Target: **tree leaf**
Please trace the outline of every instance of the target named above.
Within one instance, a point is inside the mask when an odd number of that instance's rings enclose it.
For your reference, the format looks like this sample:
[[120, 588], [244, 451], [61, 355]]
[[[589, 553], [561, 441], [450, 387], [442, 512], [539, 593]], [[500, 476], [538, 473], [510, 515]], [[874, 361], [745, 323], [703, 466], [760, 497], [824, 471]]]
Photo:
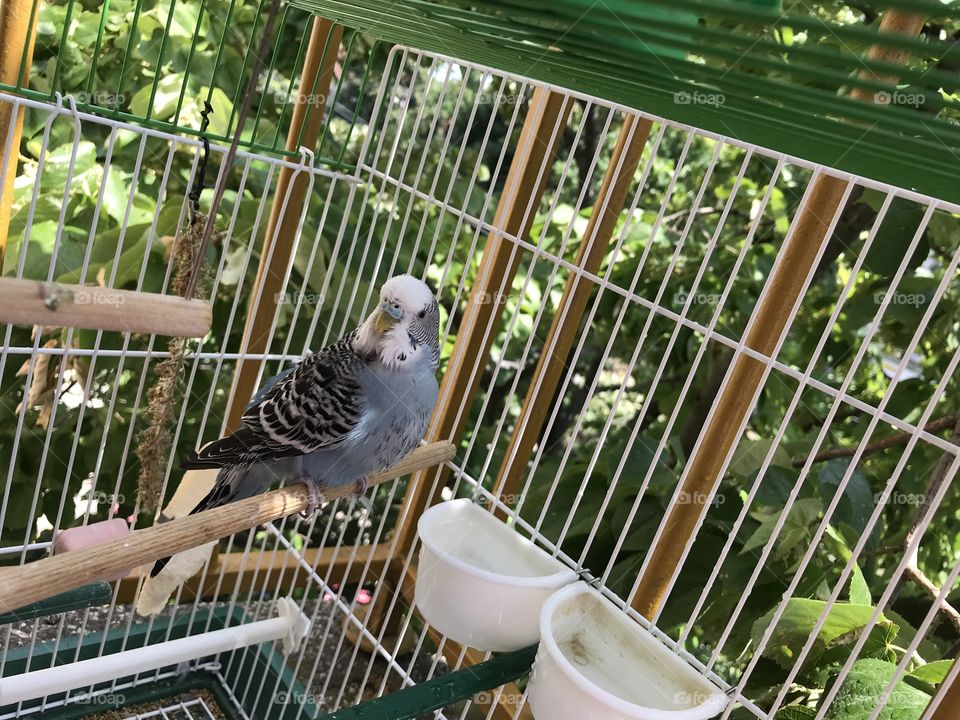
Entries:
[[[230, 131], [230, 123], [233, 110], [233, 104], [225, 92], [219, 88], [214, 87], [210, 98], [210, 102], [214, 112], [210, 115], [209, 133], [216, 135], [228, 135]], [[205, 87], [201, 92], [200, 96], [205, 98], [207, 90]]]
[[[781, 556], [791, 550], [810, 536], [812, 525], [819, 517], [821, 510], [820, 500], [815, 498], [800, 498], [792, 505], [777, 540], [777, 554]], [[760, 526], [746, 542], [741, 550], [740, 554], [744, 554], [764, 546], [770, 539], [782, 513], [778, 511], [762, 519]]]
[[935, 686], [943, 682], [945, 677], [953, 665], [954, 660], [939, 660], [918, 666], [908, 673], [909, 676], [931, 684]]
[[[784, 506], [797, 480], [797, 471], [791, 468], [771, 465], [760, 480], [761, 484], [756, 493], [754, 501], [757, 505], [780, 508]], [[756, 481], [756, 475], [752, 474], [750, 480], [751, 487]]]
[[[754, 439], [744, 438], [739, 443], [728, 468], [730, 473], [744, 477], [748, 477], [759, 470], [773, 442], [773, 438], [762, 438]], [[785, 449], [778, 445], [771, 459], [773, 465], [789, 466], [790, 458]]]
[[[875, 659], [863, 659], [854, 663], [825, 715], [823, 720], [861, 720], [866, 718], [883, 696], [885, 690], [896, 669], [895, 664]], [[929, 703], [932, 697], [900, 680], [890, 692], [877, 720], [918, 720]]]
[[[790, 599], [762, 655], [787, 668], [792, 668], [796, 660], [820, 616], [824, 613], [827, 604], [823, 601], [796, 597]], [[805, 665], [816, 665], [818, 659], [827, 651], [834, 648], [855, 644], [874, 612], [874, 606], [847, 603], [836, 603], [830, 610], [805, 661]], [[886, 648], [897, 634], [898, 626], [881, 614], [862, 652], [869, 655]], [[773, 609], [755, 622], [751, 634], [754, 643], [758, 643], [773, 617]]]
[[[944, 657], [951, 644], [931, 633], [927, 633], [920, 642], [916, 651], [923, 659]], [[901, 647], [905, 647], [911, 644], [917, 635], [917, 630], [911, 623], [894, 610], [887, 608], [885, 612], [886, 616], [900, 627], [897, 637], [897, 644]]]
[[775, 716], [775, 720], [813, 720], [816, 715], [816, 709], [805, 706], [797, 705], [789, 705], [780, 709]]
[[[873, 490], [858, 466], [853, 472], [843, 491], [843, 495], [831, 518], [831, 522], [837, 527], [842, 523], [853, 529], [856, 534], [854, 540], [858, 539], [864, 531], [875, 506]], [[817, 482], [824, 505], [830, 504], [850, 464], [849, 458], [838, 458], [826, 463], [817, 477]]]
[[850, 582], [849, 595], [851, 603], [865, 605], [872, 605], [872, 598], [870, 590], [859, 564], [855, 562]]
[[[71, 157], [73, 156], [73, 142], [68, 142], [47, 153], [40, 180], [44, 188], [52, 189], [59, 194], [62, 194], [69, 173]], [[74, 161], [73, 176], [75, 178], [93, 167], [96, 163], [97, 152], [96, 147], [92, 142], [84, 140], [77, 143], [76, 156]]]
[[[925, 211], [924, 206], [908, 199], [898, 197], [893, 199], [864, 261], [864, 269], [885, 277], [892, 277], [898, 269], [914, 236]], [[930, 251], [925, 232], [919, 241], [907, 267], [908, 272], [921, 264]]]
[[[850, 602], [862, 605], [873, 605], [872, 597], [868, 584], [858, 563], [854, 562], [853, 568], [850, 580], [849, 593]], [[832, 525], [828, 525], [827, 535], [836, 545], [836, 551], [840, 558], [846, 563], [850, 561], [852, 553], [843, 536]]]
[[153, 91], [152, 83], [145, 84], [132, 97], [130, 103], [130, 112], [136, 115], [143, 116], [149, 115], [153, 118], [159, 120], [169, 120], [174, 114], [181, 91], [183, 80], [183, 73], [173, 73], [162, 77], [157, 84], [156, 93], [153, 98], [152, 111], [150, 102]]
[[173, 9], [173, 18], [170, 17], [170, 8], [164, 5], [158, 5], [155, 9], [159, 22], [165, 26], [169, 25], [169, 38], [181, 38], [188, 41], [194, 37], [194, 33], [198, 32], [201, 37], [204, 33], [205, 17], [200, 29], [197, 28], [198, 14], [201, 4], [180, 2], [172, 5]]

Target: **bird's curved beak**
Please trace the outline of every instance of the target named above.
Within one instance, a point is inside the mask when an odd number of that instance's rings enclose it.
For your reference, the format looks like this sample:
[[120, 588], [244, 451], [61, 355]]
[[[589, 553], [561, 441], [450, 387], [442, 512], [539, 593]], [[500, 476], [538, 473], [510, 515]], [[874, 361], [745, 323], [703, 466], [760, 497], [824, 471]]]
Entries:
[[396, 322], [394, 318], [382, 309], [378, 308], [376, 318], [374, 322], [376, 332], [382, 334], [383, 334], [392, 329]]

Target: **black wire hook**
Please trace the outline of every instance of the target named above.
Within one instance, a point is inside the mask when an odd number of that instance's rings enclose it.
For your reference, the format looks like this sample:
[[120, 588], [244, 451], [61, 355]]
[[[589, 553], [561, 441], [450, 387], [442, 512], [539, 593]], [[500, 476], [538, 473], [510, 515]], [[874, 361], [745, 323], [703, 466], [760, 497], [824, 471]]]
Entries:
[[197, 173], [194, 180], [193, 186], [188, 196], [191, 203], [191, 212], [194, 217], [198, 213], [200, 208], [199, 203], [200, 197], [205, 185], [205, 179], [208, 160], [210, 152], [210, 144], [206, 133], [210, 120], [210, 116], [214, 111], [212, 106], [208, 100], [204, 100], [204, 110], [200, 112], [202, 119], [199, 133], [202, 144], [202, 154]]

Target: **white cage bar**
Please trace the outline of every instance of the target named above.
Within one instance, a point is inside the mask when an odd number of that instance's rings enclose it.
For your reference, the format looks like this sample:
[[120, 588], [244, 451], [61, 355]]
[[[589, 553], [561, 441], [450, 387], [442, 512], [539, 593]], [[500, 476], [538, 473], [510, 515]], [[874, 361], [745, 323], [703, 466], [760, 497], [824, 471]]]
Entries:
[[[895, 391], [913, 377], [910, 363], [924, 343], [940, 343], [933, 323], [947, 296], [956, 294], [960, 247], [941, 248], [912, 317], [910, 340], [878, 375], [879, 333], [916, 289], [902, 282], [931, 222], [958, 224], [959, 207], [559, 88], [412, 48], [396, 47], [366, 90], [372, 111], [351, 172], [324, 168], [305, 150], [299, 162], [240, 150], [232, 168], [220, 168], [227, 148], [210, 148], [231, 195], [221, 212], [215, 268], [205, 294], [227, 321], [215, 334], [190, 345], [164, 492], [169, 499], [179, 455], [224, 431], [232, 368], [242, 359], [260, 360], [259, 377], [337, 338], [373, 306], [375, 287], [396, 272], [412, 272], [431, 281], [447, 304], [441, 334], [447, 357], [472, 303], [497, 303], [469, 332], [492, 350], [455, 369], [479, 387], [449, 417], [458, 456], [440, 472], [421, 476], [422, 497], [398, 479], [371, 493], [373, 511], [340, 499], [308, 523], [296, 517], [227, 540], [204, 570], [144, 631], [128, 607], [141, 575], [119, 581], [101, 618], [99, 653], [121, 652], [143, 631], [171, 640], [175, 628], [228, 627], [269, 617], [269, 600], [292, 593], [314, 629], [299, 653], [285, 657], [276, 642], [264, 652], [303, 684], [305, 694], [288, 693], [264, 674], [230, 682], [252, 651], [234, 650], [207, 663], [241, 708], [270, 707], [264, 720], [309, 703], [331, 711], [484, 659], [434, 632], [410, 607], [418, 544], [410, 533], [420, 503], [438, 497], [472, 496], [599, 587], [601, 593], [731, 695], [724, 716], [775, 718], [831, 612], [850, 586], [885, 511], [928, 452], [943, 460], [942, 474], [890, 572], [883, 592], [815, 717], [822, 720], [891, 601], [936, 518], [960, 457], [958, 439], [930, 426], [944, 397], [956, 390], [957, 348], [934, 374], [928, 400], [906, 412]], [[154, 362], [169, 356], [153, 336], [98, 332], [80, 342], [75, 331], [28, 337], [7, 325], [0, 356], [3, 402], [9, 404], [56, 368], [47, 422], [37, 431], [32, 403], [20, 402], [0, 506], [0, 553], [25, 563], [47, 547], [37, 534], [114, 516]], [[107, 289], [129, 283], [146, 292], [151, 266], [162, 269], [165, 293], [173, 263], [159, 226], [182, 230], [199, 141], [77, 112], [68, 99], [54, 106], [0, 94], [0, 102], [43, 119], [42, 143], [29, 190], [14, 201], [26, 219], [9, 275], [57, 280], [65, 253], [80, 249], [79, 283], [100, 280]], [[741, 443], [724, 457], [724, 473], [747, 446], [755, 449], [753, 479], [721, 483], [697, 532], [686, 545], [658, 612], [646, 619], [629, 607], [671, 505], [683, 502], [679, 420], [719, 357], [746, 356], [764, 365], [761, 392], [782, 392], [787, 410], [764, 422], [775, 430], [767, 443], [744, 420]], [[840, 208], [870, 192], [877, 210], [843, 272], [809, 338], [796, 338], [789, 327], [769, 357], [745, 346], [746, 327], [730, 326], [731, 306], [762, 292], [794, 222], [784, 209], [788, 193], [806, 192], [823, 172], [848, 182]], [[834, 514], [860, 481], [879, 489], [856, 542], [836, 558], [838, 572], [816, 584], [817, 620], [773, 698], [755, 698], [749, 689], [781, 617], [809, 588], [815, 559], [835, 539]], [[265, 220], [281, 167], [309, 177], [284, 287], [262, 352], [249, 353], [239, 333]], [[592, 288], [584, 317], [569, 318], [576, 335], [543, 426], [521, 424], [524, 395], [568, 277]], [[620, 132], [628, 143], [641, 120], [652, 127], [630, 179], [603, 262], [592, 272], [576, 263], [587, 210], [606, 172], [617, 172], [624, 158], [611, 157]], [[894, 203], [916, 205], [920, 220], [887, 285], [863, 311], [863, 268]], [[51, 639], [40, 639], [39, 620], [4, 627], [4, 667], [15, 644], [27, 647], [26, 672], [34, 651], [66, 652], [78, 661], [92, 611], [87, 608], [74, 628], [62, 614]], [[80, 241], [64, 229], [67, 206], [90, 138], [105, 135], [105, 154], [80, 172], [100, 178], [96, 210]], [[873, 720], [929, 635], [960, 572], [960, 562], [950, 561], [885, 692], [869, 712]], [[538, 139], [556, 150], [539, 154], [522, 182], [543, 189], [512, 218], [524, 232], [508, 230], [498, 204], [524, 191], [511, 169], [524, 164], [522, 134], [536, 109], [544, 112]], [[105, 188], [112, 172], [129, 172], [130, 190], [112, 257], [93, 259]], [[850, 459], [798, 542], [796, 513], [808, 512], [828, 439]], [[531, 717], [515, 685], [446, 713], [446, 717]], [[793, 575], [778, 580], [781, 600], [762, 628], [752, 601], [759, 587], [768, 588], [771, 558], [796, 551]], [[159, 669], [107, 687], [78, 688], [64, 699], [20, 707], [3, 717], [22, 716], [170, 677]], [[880, 428], [904, 434], [889, 478], [862, 478]], [[825, 351], [853, 304], [866, 314], [858, 344], [828, 369]], [[51, 243], [31, 242], [47, 181], [62, 183], [62, 207]], [[532, 458], [523, 457], [517, 490], [503, 497], [493, 482], [513, 462], [511, 439], [527, 432], [538, 438]], [[734, 549], [764, 503], [766, 483], [779, 483], [785, 493], [778, 513], [764, 515], [764, 534], [748, 551]], [[694, 590], [685, 584], [702, 537], [719, 538], [706, 585]], [[482, 235], [503, 243], [504, 276], [480, 277]], [[20, 488], [21, 459], [40, 446], [34, 486]], [[71, 131], [67, 162], [46, 152], [51, 135]], [[813, 417], [801, 457], [783, 457], [799, 426]], [[118, 168], [112, 157], [116, 144], [138, 147], [132, 166]], [[123, 255], [139, 244], [142, 259], [117, 282]], [[690, 372], [675, 378], [672, 359], [682, 350], [692, 356]], [[186, 718], [210, 712], [198, 699], [175, 707]], [[55, 431], [72, 418], [72, 443], [63, 451]], [[679, 178], [692, 178], [693, 197], [675, 199]], [[677, 285], [678, 267], [695, 266], [690, 287]], [[121, 447], [119, 466], [104, 465], [106, 446]], [[187, 178], [174, 169], [178, 156], [192, 158]], [[866, 377], [885, 382], [881, 392], [863, 392]], [[722, 515], [728, 496], [743, 503], [733, 516]], [[732, 179], [719, 193], [714, 176], [720, 168]], [[866, 423], [854, 433], [842, 420], [853, 414]], [[760, 255], [769, 260], [767, 276], [751, 270]], [[486, 298], [473, 293], [475, 282], [493, 288]], [[96, 440], [87, 441], [91, 418], [97, 419]], [[429, 168], [428, 148], [443, 161]], [[587, 447], [587, 462], [570, 459]], [[796, 474], [784, 481], [785, 461]], [[731, 377], [721, 373], [718, 395]]]

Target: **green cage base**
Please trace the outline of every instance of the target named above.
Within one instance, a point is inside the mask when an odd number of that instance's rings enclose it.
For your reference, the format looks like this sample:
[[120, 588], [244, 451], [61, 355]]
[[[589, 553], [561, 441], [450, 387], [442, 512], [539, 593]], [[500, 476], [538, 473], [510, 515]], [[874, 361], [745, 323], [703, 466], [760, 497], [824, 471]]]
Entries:
[[[480, 692], [492, 690], [528, 674], [537, 651], [537, 645], [499, 655], [481, 664], [443, 675], [359, 705], [320, 716], [320, 709], [284, 662], [283, 656], [273, 650], [269, 643], [241, 650], [241, 661], [230, 663], [221, 677], [207, 670], [193, 671], [188, 675], [150, 682], [111, 693], [103, 702], [63, 705], [42, 711], [42, 717], [57, 720], [75, 720], [134, 705], [155, 702], [184, 692], [207, 690], [215, 697], [222, 710], [232, 719], [242, 719], [225, 687], [239, 687], [250, 678], [263, 678], [263, 688], [280, 687], [299, 701], [279, 708], [273, 702], [274, 693], [259, 692], [253, 701], [242, 703], [247, 717], [292, 720], [319, 718], [323, 720], [406, 720], [471, 698]], [[151, 629], [148, 623], [135, 623], [127, 634], [123, 627], [62, 640], [56, 652], [45, 648], [14, 648], [7, 653], [3, 676], [13, 676], [31, 670], [38, 670], [121, 651], [126, 634], [126, 650], [164, 641], [169, 630], [169, 640], [199, 634], [209, 621], [211, 630], [224, 629], [229, 618], [235, 626], [243, 621], [243, 611], [237, 607], [230, 615], [223, 607], [171, 622], [167, 617], [156, 621]], [[24, 703], [20, 712], [25, 715], [40, 708], [41, 700]], [[63, 700], [66, 692], [46, 697], [47, 704]], [[0, 713], [16, 713], [16, 705], [0, 706]], [[94, 691], [109, 691], [112, 683], [94, 685]], [[116, 679], [119, 684], [132, 681], [134, 676]], [[160, 670], [173, 671], [173, 665]]]
[[[169, 640], [202, 633], [209, 618], [211, 631], [225, 628], [229, 617], [232, 626], [243, 622], [243, 611], [237, 607], [229, 615], [226, 608], [217, 608], [211, 611], [200, 611], [192, 618], [180, 618], [172, 622], [166, 618], [157, 619], [150, 628], [148, 623], [132, 624], [128, 634], [123, 627], [60, 640], [58, 651], [43, 647], [14, 648], [8, 651], [4, 665], [3, 677], [13, 676], [31, 670], [38, 670], [121, 651], [126, 634], [126, 649], [133, 649], [165, 641], [169, 629]], [[316, 717], [320, 709], [309, 699], [305, 688], [285, 665], [281, 654], [272, 651], [269, 644], [237, 651], [241, 654], [241, 661], [232, 663], [222, 676], [228, 687], [239, 686], [243, 678], [267, 676], [263, 687], [280, 687], [297, 697], [308, 697], [301, 710], [300, 704], [286, 706], [281, 712], [272, 707], [272, 694], [246, 703], [243, 709], [250, 718], [270, 717], [279, 720], [296, 720]], [[237, 720], [242, 718], [217, 676], [209, 671], [201, 671], [184, 677], [147, 683], [115, 692], [115, 702], [75, 705], [67, 704], [41, 711], [43, 719], [72, 720], [135, 704], [154, 701], [178, 692], [205, 689], [213, 693], [224, 711]], [[40, 717], [40, 700], [22, 703], [20, 714], [27, 715], [33, 711]], [[16, 713], [17, 705], [0, 706], [0, 713]], [[64, 700], [66, 693], [47, 696], [47, 703]], [[108, 690], [113, 683], [102, 683], [94, 686], [94, 692]], [[134, 676], [116, 679], [119, 684], [132, 681]], [[175, 670], [174, 665], [160, 670]]]

